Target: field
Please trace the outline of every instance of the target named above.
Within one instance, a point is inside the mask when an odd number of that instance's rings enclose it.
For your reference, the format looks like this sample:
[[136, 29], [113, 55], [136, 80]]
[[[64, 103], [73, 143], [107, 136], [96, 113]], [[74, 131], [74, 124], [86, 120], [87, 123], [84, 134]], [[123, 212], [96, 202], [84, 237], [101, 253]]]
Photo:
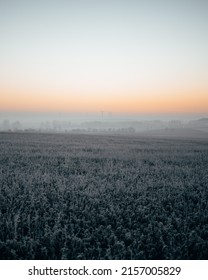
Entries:
[[208, 259], [208, 139], [166, 139], [150, 137], [132, 136], [56, 134], [0, 133], [0, 259], [163, 259]]

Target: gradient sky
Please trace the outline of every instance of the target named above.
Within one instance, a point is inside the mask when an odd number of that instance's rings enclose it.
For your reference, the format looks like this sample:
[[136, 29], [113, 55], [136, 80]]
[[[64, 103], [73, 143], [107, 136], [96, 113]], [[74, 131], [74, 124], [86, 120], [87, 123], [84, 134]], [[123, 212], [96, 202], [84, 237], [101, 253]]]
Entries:
[[56, 0], [38, 0], [34, 1], [0, 0], [0, 111], [62, 111], [93, 112], [104, 110], [114, 112], [143, 113], [208, 113], [208, 2], [204, 0], [112, 0]]

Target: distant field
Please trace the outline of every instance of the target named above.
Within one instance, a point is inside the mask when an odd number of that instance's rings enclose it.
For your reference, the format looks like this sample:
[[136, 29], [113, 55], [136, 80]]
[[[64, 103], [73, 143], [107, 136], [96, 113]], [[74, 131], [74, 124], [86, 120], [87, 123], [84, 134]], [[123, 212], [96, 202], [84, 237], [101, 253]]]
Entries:
[[208, 259], [208, 139], [181, 138], [168, 139], [139, 136], [87, 135], [78, 135], [10, 133], [0, 133], [0, 259]]

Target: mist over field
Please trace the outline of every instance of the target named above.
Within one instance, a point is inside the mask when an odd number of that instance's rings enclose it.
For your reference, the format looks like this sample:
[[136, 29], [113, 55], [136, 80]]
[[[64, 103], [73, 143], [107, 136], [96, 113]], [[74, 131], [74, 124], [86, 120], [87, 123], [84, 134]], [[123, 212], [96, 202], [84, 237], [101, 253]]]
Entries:
[[58, 0], [31, 1], [19, 0], [0, 1], [0, 194], [0, 260], [84, 260], [123, 259], [208, 260], [208, 79], [207, 75], [208, 63], [207, 49], [208, 1], [204, 0], [147, 0], [104, 0]]
[[101, 111], [96, 113], [55, 113], [37, 113], [27, 112], [17, 113], [5, 112], [0, 115], [0, 131], [23, 132], [74, 133], [80, 133], [91, 134], [95, 133], [108, 134], [123, 134], [146, 133], [149, 135], [164, 136], [203, 137], [208, 137], [208, 118], [203, 115], [188, 115], [184, 114], [180, 115], [146, 115], [118, 114], [110, 112]]

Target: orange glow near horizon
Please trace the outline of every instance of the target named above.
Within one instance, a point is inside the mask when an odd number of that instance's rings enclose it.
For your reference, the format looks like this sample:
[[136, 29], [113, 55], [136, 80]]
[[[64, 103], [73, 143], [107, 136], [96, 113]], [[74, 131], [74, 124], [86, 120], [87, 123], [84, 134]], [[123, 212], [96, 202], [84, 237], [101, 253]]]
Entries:
[[1, 21], [0, 54], [1, 58], [0, 71], [0, 112], [26, 112], [93, 113], [104, 111], [121, 114], [172, 114], [176, 115], [185, 114], [208, 114], [208, 67], [207, 53], [208, 39], [205, 35], [207, 31], [208, 20], [205, 1], [190, 1], [188, 9], [185, 1], [167, 1], [167, 6], [162, 0], [154, 1], [134, 1], [65, 1], [60, 5], [55, 1], [26, 1], [18, 1], [18, 8], [14, 5], [10, 5], [5, 1], [1, 1], [0, 17]]
[[71, 94], [67, 92], [47, 92], [33, 91], [5, 89], [1, 89], [0, 98], [1, 99], [0, 106], [0, 110], [5, 111], [40, 111], [51, 112], [55, 111], [70, 112], [94, 112], [102, 110], [118, 113], [197, 113], [203, 113], [208, 112], [208, 90], [205, 89], [201, 90], [191, 89], [193, 90], [175, 90], [149, 91], [113, 93], [107, 92], [106, 94], [102, 92], [98, 93], [100, 94], [83, 92], [85, 93], [78, 92]]

